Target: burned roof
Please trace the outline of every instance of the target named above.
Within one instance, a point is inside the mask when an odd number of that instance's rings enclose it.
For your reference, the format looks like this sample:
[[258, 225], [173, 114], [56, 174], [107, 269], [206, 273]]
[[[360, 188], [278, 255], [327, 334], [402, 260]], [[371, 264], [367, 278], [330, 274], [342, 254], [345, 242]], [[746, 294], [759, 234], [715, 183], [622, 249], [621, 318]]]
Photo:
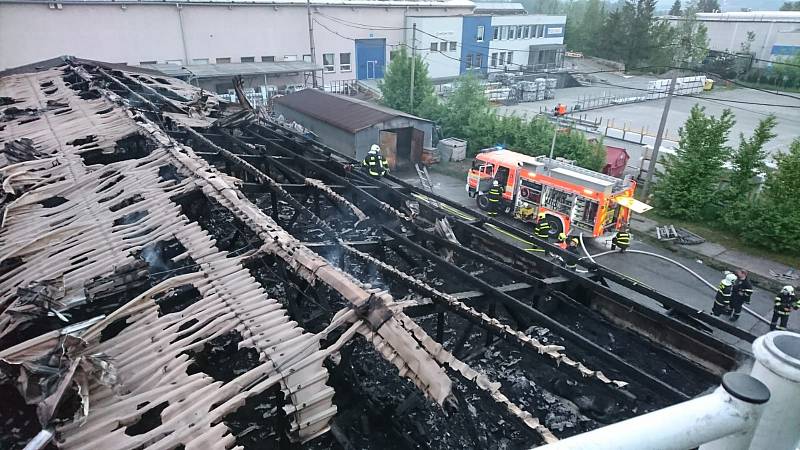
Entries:
[[[718, 383], [718, 376], [742, 359], [735, 349], [706, 332], [707, 327], [750, 341], [754, 336], [596, 266], [585, 276], [490, 235], [478, 213], [411, 187], [398, 179], [374, 180], [353, 169], [354, 162], [269, 120], [248, 105], [228, 104], [182, 81], [111, 65], [71, 59], [42, 64], [0, 78], [0, 393], [0, 448], [121, 448], [270, 448], [295, 444], [317, 449], [362, 448], [529, 448], [689, 398]], [[665, 316], [616, 292], [600, 275], [629, 290], [670, 305], [673, 316]]]
[[399, 117], [428, 122], [430, 121], [397, 110], [349, 97], [326, 93], [315, 89], [305, 89], [288, 95], [276, 98], [274, 102], [310, 117], [320, 120], [340, 129], [353, 133], [377, 124]]

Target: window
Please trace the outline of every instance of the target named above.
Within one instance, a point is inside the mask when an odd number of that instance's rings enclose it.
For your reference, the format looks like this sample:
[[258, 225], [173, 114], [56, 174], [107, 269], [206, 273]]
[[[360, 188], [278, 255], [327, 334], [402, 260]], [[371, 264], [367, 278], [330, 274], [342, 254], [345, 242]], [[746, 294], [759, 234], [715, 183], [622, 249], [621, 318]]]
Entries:
[[192, 60], [192, 64], [209, 64], [209, 59], [207, 58], [201, 58], [199, 59], [194, 59]]
[[531, 26], [525, 26], [524, 29], [524, 38], [527, 39], [530, 37], [530, 32]]
[[504, 40], [508, 38], [508, 28], [510, 27], [504, 26], [502, 27], [501, 28], [501, 40]]
[[296, 61], [298, 60], [297, 55], [284, 55], [283, 60], [284, 61]]
[[343, 72], [347, 72], [351, 71], [351, 54], [349, 53], [340, 53], [339, 60], [340, 58], [340, 71]]
[[302, 56], [302, 60], [305, 62], [311, 62], [311, 55], [309, 54], [305, 54], [303, 55]]
[[513, 58], [513, 52], [509, 51], [507, 54], [507, 63], [505, 64], [512, 64]]
[[467, 56], [466, 54], [466, 69], [470, 69], [472, 66], [472, 54], [468, 54]]
[[240, 60], [241, 63], [251, 63], [255, 62], [255, 57], [241, 57]]
[[456, 51], [457, 47], [457, 42], [453, 41], [452, 40], [449, 44], [449, 50], [452, 51]]
[[139, 65], [153, 65], [157, 64], [157, 61], [141, 61], [140, 60]]
[[515, 26], [512, 26], [508, 27], [508, 39], [511, 40], [515, 39], [515, 34], [516, 28]]
[[504, 65], [504, 62], [506, 53], [504, 52], [500, 52], [499, 55], [499, 65]]
[[521, 26], [517, 26], [517, 39], [522, 39], [523, 37], [523, 29], [526, 27], [519, 25]]
[[165, 62], [166, 64], [175, 65], [183, 65], [183, 61], [181, 60], [166, 60]]
[[476, 68], [480, 69], [482, 66], [482, 54], [476, 54], [475, 57], [475, 64]]
[[544, 34], [545, 28], [545, 26], [543, 25], [539, 25], [537, 28], [537, 37], [540, 38], [544, 37], [545, 33]]
[[262, 56], [261, 59], [262, 62], [273, 62], [275, 61], [275, 57], [273, 56]]
[[476, 42], [483, 42], [484, 40], [484, 33], [485, 27], [483, 26], [478, 26], [477, 29], [476, 38]]
[[430, 51], [435, 52], [436, 52], [439, 50], [438, 46], [438, 42], [431, 42], [430, 47]]
[[497, 66], [497, 58], [498, 54], [499, 53], [495, 52], [491, 54], [490, 64], [492, 68]]
[[499, 40], [500, 38], [500, 27], [493, 27], [493, 35], [492, 39], [495, 40]]
[[224, 64], [231, 63], [231, 58], [229, 57], [225, 57], [223, 58], [216, 58], [216, 64]]
[[335, 72], [335, 53], [324, 53], [323, 56], [323, 68], [324, 72]]

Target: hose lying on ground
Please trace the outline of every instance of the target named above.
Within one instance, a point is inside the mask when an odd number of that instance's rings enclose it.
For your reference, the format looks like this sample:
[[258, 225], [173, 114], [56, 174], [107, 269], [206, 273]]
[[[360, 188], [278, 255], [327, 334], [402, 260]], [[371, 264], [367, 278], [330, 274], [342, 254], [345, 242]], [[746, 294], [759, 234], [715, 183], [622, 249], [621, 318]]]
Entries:
[[[662, 255], [654, 253], [638, 250], [632, 250], [628, 249], [625, 253], [631, 253], [642, 254], [658, 258], [672, 263], [682, 268], [691, 274], [710, 288], [716, 291], [717, 287], [703, 278], [698, 274], [683, 264]], [[590, 255], [584, 244], [582, 232], [579, 236], [582, 249], [587, 256], [579, 259], [588, 258], [591, 262], [595, 263], [594, 258], [595, 258], [613, 253], [616, 253], [616, 250], [610, 250], [594, 255]], [[742, 305], [743, 310], [757, 319], [769, 325], [770, 321], [765, 318], [746, 306]]]

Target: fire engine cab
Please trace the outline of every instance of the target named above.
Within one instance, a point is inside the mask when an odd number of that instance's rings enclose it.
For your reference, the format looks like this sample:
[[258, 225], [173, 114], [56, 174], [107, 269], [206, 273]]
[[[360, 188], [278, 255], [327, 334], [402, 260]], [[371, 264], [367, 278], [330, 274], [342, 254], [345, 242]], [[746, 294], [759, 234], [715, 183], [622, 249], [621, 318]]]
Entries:
[[652, 207], [633, 199], [636, 183], [631, 178], [621, 179], [583, 168], [566, 161], [552, 159], [542, 156], [534, 157], [503, 149], [485, 149], [477, 155], [468, 174], [466, 189], [471, 197], [477, 197], [478, 206], [485, 210], [489, 205], [484, 194], [496, 179], [504, 189], [502, 212], [524, 222], [535, 222], [538, 213], [543, 212], [550, 225], [551, 237], [560, 233], [573, 234], [583, 232], [593, 237], [597, 237], [621, 228], [629, 220], [631, 211], [643, 213]]

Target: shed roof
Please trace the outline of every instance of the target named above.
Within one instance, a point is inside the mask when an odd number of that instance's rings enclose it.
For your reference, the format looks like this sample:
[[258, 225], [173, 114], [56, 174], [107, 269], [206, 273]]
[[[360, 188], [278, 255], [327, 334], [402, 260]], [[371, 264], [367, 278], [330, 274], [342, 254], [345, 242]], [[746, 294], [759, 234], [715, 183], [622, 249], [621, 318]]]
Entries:
[[403, 117], [415, 120], [430, 122], [429, 120], [421, 118], [393, 109], [377, 105], [353, 98], [326, 93], [315, 89], [306, 89], [275, 99], [275, 102], [306, 115], [325, 122], [340, 129], [354, 133], [371, 126], [398, 117]]
[[299, 72], [321, 71], [322, 67], [313, 63], [304, 61], [282, 61], [280, 62], [225, 63], [221, 64], [194, 64], [188, 65], [166, 64], [150, 64], [140, 66], [150, 69], [156, 70], [173, 77], [186, 77], [191, 76], [203, 79], [222, 77], [231, 77], [237, 75], [276, 75]]

